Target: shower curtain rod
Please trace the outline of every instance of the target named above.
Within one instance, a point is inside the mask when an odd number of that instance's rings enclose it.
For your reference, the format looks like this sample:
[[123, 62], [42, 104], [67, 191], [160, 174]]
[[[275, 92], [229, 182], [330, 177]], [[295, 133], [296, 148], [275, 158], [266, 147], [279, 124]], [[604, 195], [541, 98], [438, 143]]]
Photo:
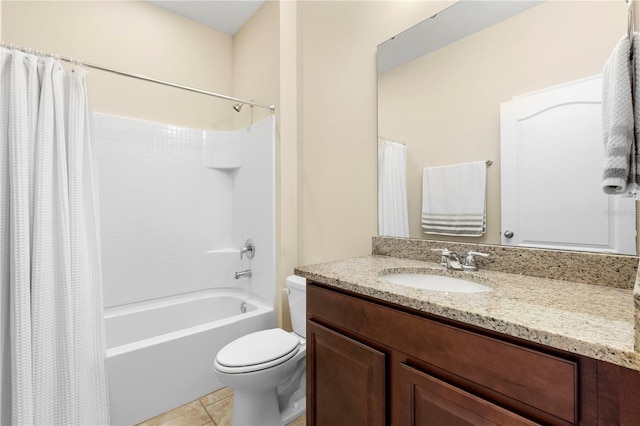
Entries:
[[230, 96], [191, 87], [179, 84], [161, 80], [134, 73], [130, 73], [80, 61], [80, 60], [43, 52], [28, 48], [6, 43], [2, 40], [0, 46], [10, 49], [14, 49], [26, 53], [49, 57], [71, 63], [73, 65], [90, 68], [149, 82], [151, 82], [167, 86], [215, 97], [231, 101], [264, 108], [268, 109], [272, 114], [275, 113], [275, 106], [263, 104]]

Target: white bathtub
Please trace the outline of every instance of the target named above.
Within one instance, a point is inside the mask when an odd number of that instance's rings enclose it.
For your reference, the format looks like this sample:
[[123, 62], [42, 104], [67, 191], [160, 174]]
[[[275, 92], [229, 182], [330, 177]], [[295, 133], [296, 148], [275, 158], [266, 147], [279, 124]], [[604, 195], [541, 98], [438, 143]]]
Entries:
[[[132, 425], [196, 399], [223, 386], [217, 379], [212, 368], [214, 357], [221, 348], [232, 340], [254, 331], [275, 327], [276, 321], [274, 309], [263, 301], [243, 291], [222, 289], [197, 292], [110, 308], [105, 310], [107, 350], [106, 362], [108, 378], [111, 421], [113, 425]], [[241, 313], [241, 305], [246, 302], [246, 313]]]

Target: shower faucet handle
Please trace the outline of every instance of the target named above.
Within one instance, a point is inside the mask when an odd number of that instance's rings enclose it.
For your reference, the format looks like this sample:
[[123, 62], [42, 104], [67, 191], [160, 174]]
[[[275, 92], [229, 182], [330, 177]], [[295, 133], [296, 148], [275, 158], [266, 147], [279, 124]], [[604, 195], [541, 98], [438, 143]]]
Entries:
[[255, 255], [255, 247], [254, 243], [252, 239], [247, 239], [244, 244], [244, 246], [240, 251], [240, 258], [243, 259], [243, 255], [246, 254], [248, 259], [252, 259]]

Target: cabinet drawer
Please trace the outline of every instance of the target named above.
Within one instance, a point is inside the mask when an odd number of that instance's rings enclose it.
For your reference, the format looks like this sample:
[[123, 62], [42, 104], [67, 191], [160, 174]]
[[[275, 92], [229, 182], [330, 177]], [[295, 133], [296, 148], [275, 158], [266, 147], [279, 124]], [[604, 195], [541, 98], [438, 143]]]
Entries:
[[513, 405], [519, 410], [529, 412], [527, 406], [560, 420], [551, 422], [576, 424], [578, 420], [577, 362], [519, 346], [477, 333], [458, 328], [416, 315], [404, 312], [313, 285], [308, 285], [307, 292], [309, 318], [316, 318], [347, 331], [400, 351], [420, 361], [420, 365], [433, 366], [478, 387], [482, 393], [494, 399], [505, 398], [508, 406], [510, 400], [516, 401]]
[[400, 365], [403, 397], [410, 402], [410, 409], [403, 412], [404, 417], [402, 424], [409, 425], [432, 426], [462, 426], [475, 425], [498, 426], [506, 425], [517, 426], [534, 426], [538, 424], [485, 400], [404, 364]]

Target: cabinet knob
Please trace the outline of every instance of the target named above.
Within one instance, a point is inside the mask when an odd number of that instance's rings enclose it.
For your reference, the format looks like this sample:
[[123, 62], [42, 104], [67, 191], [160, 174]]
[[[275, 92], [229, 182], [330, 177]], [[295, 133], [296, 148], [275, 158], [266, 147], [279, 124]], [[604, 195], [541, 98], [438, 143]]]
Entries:
[[513, 231], [509, 230], [506, 230], [503, 234], [505, 238], [512, 238], [514, 235]]

